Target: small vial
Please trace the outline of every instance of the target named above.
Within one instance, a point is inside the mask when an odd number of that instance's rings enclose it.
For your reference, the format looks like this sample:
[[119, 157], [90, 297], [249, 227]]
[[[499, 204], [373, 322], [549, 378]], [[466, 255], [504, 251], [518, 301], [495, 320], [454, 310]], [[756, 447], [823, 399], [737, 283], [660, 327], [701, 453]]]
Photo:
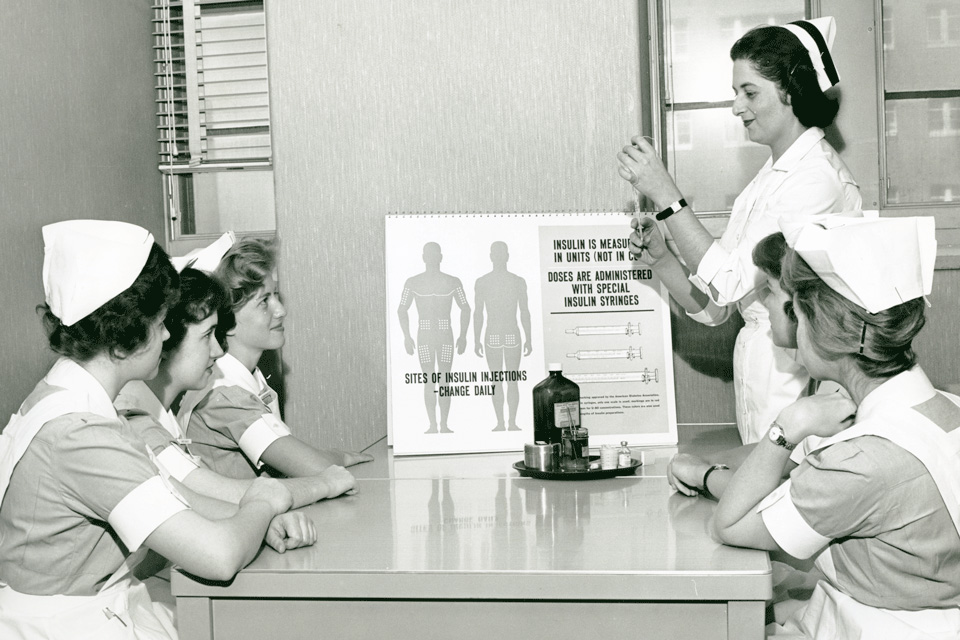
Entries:
[[632, 463], [631, 452], [627, 444], [627, 441], [622, 441], [619, 449], [618, 460], [618, 467], [622, 468], [626, 467], [630, 467]]

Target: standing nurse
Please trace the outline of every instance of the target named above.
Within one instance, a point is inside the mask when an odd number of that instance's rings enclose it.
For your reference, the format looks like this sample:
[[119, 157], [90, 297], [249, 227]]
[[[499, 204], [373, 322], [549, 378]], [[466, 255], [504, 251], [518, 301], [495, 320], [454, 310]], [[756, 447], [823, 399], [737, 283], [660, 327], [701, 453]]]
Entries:
[[751, 262], [752, 249], [760, 239], [783, 228], [789, 244], [795, 231], [813, 215], [861, 209], [860, 189], [834, 149], [825, 140], [822, 128], [832, 123], [840, 107], [823, 93], [839, 81], [829, 50], [835, 35], [835, 19], [827, 17], [781, 26], [762, 26], [748, 32], [732, 46], [734, 100], [732, 113], [741, 119], [751, 141], [769, 146], [773, 155], [735, 201], [729, 222], [720, 240], [716, 242], [694, 214], [660, 160], [655, 149], [639, 136], [618, 155], [619, 173], [661, 210], [656, 219], [666, 221], [684, 264], [667, 249], [656, 223], [648, 217], [631, 237], [632, 249], [651, 265], [691, 317], [711, 327], [727, 320], [735, 305], [745, 321], [734, 349], [734, 376], [738, 426], [744, 444], [758, 441], [781, 409], [803, 395], [810, 377], [791, 351], [773, 345], [768, 315], [762, 303], [763, 273]]

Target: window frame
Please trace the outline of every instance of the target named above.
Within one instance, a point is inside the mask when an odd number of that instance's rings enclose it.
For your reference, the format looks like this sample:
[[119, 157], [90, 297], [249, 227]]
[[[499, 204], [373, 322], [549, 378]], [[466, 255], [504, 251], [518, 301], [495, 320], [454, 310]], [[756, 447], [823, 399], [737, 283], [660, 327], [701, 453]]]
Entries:
[[[273, 152], [266, 46], [266, 0], [152, 0], [151, 9], [153, 13], [158, 140], [160, 156], [157, 168], [162, 180], [168, 251], [180, 253], [219, 237], [222, 230], [196, 233], [197, 223], [204, 215], [217, 216], [221, 211], [195, 208], [193, 188], [195, 179], [206, 174], [227, 175], [233, 172], [271, 172], [272, 184]], [[249, 22], [245, 12], [252, 10], [257, 13], [262, 27], [262, 48], [257, 44], [260, 37], [249, 33], [257, 30], [258, 22]], [[242, 235], [269, 236], [276, 234], [274, 229], [244, 231]], [[275, 197], [270, 195], [270, 204], [275, 226]]]

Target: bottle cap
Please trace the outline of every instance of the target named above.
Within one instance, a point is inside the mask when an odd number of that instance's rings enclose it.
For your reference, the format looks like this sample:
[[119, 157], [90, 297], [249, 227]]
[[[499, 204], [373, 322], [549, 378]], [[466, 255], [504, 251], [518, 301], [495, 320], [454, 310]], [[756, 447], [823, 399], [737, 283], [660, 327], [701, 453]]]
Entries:
[[562, 367], [561, 363], [553, 362], [547, 364], [548, 371], [562, 371]]

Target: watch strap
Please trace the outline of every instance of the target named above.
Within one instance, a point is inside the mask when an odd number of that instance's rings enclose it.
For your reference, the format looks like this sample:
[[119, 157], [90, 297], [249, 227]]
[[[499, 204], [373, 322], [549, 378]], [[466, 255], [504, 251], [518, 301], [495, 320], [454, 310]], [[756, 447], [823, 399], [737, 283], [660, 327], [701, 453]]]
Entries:
[[655, 218], [659, 221], [662, 221], [681, 210], [688, 205], [684, 198], [681, 198], [668, 207], [657, 214]]
[[717, 500], [717, 498], [709, 491], [707, 483], [710, 476], [715, 471], [723, 469], [730, 469], [726, 464], [714, 464], [707, 469], [704, 474], [702, 484], [701, 493], [706, 497], [710, 499]]

